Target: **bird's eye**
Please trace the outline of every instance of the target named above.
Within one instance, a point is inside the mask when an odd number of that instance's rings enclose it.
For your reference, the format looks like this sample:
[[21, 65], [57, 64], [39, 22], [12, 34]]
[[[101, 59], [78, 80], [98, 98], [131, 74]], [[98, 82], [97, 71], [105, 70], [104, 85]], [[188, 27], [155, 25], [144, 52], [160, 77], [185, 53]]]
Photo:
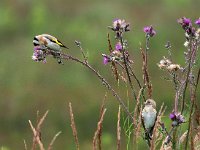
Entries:
[[35, 37], [34, 36], [34, 40], [38, 41], [39, 40]]
[[39, 46], [39, 44], [34, 42], [33, 43], [34, 46]]

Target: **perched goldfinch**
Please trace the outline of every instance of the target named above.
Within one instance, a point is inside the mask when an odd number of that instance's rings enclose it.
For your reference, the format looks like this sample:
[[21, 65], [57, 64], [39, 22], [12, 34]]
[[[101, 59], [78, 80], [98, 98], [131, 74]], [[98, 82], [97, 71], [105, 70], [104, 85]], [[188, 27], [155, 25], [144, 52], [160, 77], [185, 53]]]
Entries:
[[[69, 48], [64, 45], [56, 38], [55, 37], [48, 34], [40, 34], [42, 35], [38, 35], [34, 37], [33, 44], [36, 50], [35, 51], [32, 59], [37, 60], [35, 61], [40, 61], [40, 59], [36, 57], [40, 57], [39, 56], [45, 60], [46, 56], [50, 54], [51, 55], [55, 58], [56, 58], [59, 64], [63, 64], [61, 60], [61, 47], [67, 48], [67, 49]], [[40, 51], [40, 53], [38, 53], [38, 48]]]
[[35, 46], [39, 46], [43, 48], [43, 49], [47, 49], [52, 50], [56, 52], [57, 52], [61, 51], [61, 47], [67, 48], [67, 49], [69, 48], [64, 45], [56, 38], [55, 37], [48, 34], [40, 34], [42, 35], [38, 35], [34, 37], [33, 44]]
[[146, 132], [147, 137], [151, 139], [152, 133], [155, 123], [157, 116], [156, 106], [156, 102], [152, 99], [147, 99], [145, 103], [145, 106], [142, 111], [142, 121], [144, 125]]

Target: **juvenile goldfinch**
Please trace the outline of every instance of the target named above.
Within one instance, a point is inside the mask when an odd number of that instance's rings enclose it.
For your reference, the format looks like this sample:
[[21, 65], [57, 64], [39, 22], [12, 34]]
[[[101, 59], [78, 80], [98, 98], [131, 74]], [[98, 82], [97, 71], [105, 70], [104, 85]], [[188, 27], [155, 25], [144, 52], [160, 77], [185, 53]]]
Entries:
[[67, 48], [67, 49], [69, 48], [64, 45], [56, 38], [55, 37], [48, 34], [40, 34], [42, 35], [38, 35], [34, 37], [33, 44], [35, 46], [39, 46], [44, 49], [47, 49], [52, 50], [56, 52], [60, 52], [61, 51], [61, 47]]
[[152, 133], [155, 123], [157, 116], [156, 106], [156, 102], [152, 99], [147, 99], [145, 103], [145, 106], [142, 111], [142, 121], [146, 131], [146, 136], [148, 136], [147, 138], [151, 139]]

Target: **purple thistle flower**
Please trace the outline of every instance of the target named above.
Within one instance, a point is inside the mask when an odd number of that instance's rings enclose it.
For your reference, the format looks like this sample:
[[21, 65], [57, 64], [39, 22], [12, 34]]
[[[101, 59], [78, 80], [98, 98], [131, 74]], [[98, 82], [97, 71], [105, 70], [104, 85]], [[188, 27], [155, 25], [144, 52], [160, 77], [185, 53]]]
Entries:
[[173, 112], [169, 115], [170, 119], [174, 122], [172, 122], [172, 126], [177, 126], [185, 122], [185, 119], [183, 115], [180, 114], [182, 113], [177, 113]]
[[39, 46], [35, 46], [34, 49], [34, 51], [39, 50], [41, 50], [41, 47]]
[[113, 28], [118, 29], [119, 29], [124, 21], [125, 20], [118, 19], [114, 19], [113, 22]]
[[172, 113], [171, 113], [169, 117], [170, 117], [171, 120], [174, 120], [176, 117], [174, 112]]
[[200, 26], [200, 18], [196, 20], [195, 23], [196, 25]]
[[118, 31], [122, 32], [126, 32], [131, 30], [127, 27], [129, 27], [129, 23], [126, 23], [124, 19], [114, 19], [112, 27], [110, 27], [113, 31], [118, 32]]
[[185, 31], [186, 32], [186, 36], [187, 38], [191, 36], [193, 36], [191, 37], [195, 36], [195, 30], [196, 30], [193, 26], [192, 28], [192, 23], [190, 19], [185, 17], [183, 17], [177, 20], [177, 21], [182, 27]]
[[187, 33], [187, 30], [190, 30], [192, 27], [192, 23], [190, 19], [185, 17], [181, 17], [183, 18], [179, 18], [177, 21], [182, 27]]
[[191, 24], [191, 20], [188, 18], [183, 18], [183, 24], [187, 25], [188, 26], [192, 25]]
[[185, 17], [181, 17], [183, 18], [179, 18], [177, 21], [178, 23], [182, 25], [183, 29], [188, 28], [186, 27], [191, 27], [192, 25], [192, 23], [190, 19]]
[[61, 57], [61, 53], [58, 51], [56, 51], [49, 49], [46, 47], [42, 45], [37, 45], [39, 46], [34, 46], [34, 51], [32, 56], [32, 60], [36, 61], [37, 62], [43, 61], [41, 62], [45, 63], [48, 61], [46, 61], [46, 57], [49, 55], [52, 55], [53, 57], [54, 58], [58, 60], [56, 61], [60, 64], [63, 64], [61, 60], [62, 59]]
[[119, 42], [115, 45], [115, 49], [118, 51], [121, 51], [122, 50], [122, 46], [120, 42]]
[[145, 27], [144, 27], [143, 31], [148, 35], [151, 37], [154, 37], [152, 36], [156, 35], [156, 31], [154, 30], [152, 26], [147, 26]]
[[148, 33], [150, 31], [150, 27], [149, 26], [145, 26], [147, 27], [144, 27], [143, 31], [146, 33]]
[[124, 32], [126, 32], [130, 31], [129, 25], [131, 24], [127, 23], [126, 22], [124, 19], [115, 19], [113, 22], [112, 26], [108, 26], [110, 29], [116, 33], [116, 36], [114, 36], [118, 39], [120, 39], [122, 36]]
[[116, 18], [113, 22], [113, 27], [116, 29], [125, 28], [126, 27], [126, 23], [125, 20], [117, 19]]
[[46, 63], [46, 57], [47, 53], [46, 55], [40, 46], [35, 46], [34, 48], [34, 52], [32, 56], [32, 60], [37, 61], [35, 62], [44, 61], [42, 62]]
[[109, 56], [103, 55], [103, 64], [106, 65], [110, 62], [110, 59], [107, 57]]
[[180, 122], [178, 123], [184, 123], [185, 121], [184, 116], [180, 114], [177, 116], [177, 120]]

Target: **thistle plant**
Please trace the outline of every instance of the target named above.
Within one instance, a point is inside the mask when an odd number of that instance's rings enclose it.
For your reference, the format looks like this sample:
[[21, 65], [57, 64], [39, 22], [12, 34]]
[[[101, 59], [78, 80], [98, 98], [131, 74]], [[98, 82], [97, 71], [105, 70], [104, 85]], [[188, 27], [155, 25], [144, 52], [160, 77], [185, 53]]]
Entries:
[[[169, 116], [172, 121], [172, 127], [166, 139], [165, 145], [169, 145], [171, 143], [174, 149], [181, 146], [177, 141], [180, 137], [180, 135], [177, 135], [178, 131], [181, 125], [187, 123], [188, 127], [187, 128], [186, 140], [184, 148], [187, 149], [188, 145], [189, 135], [191, 138], [191, 147], [189, 148], [194, 148], [192, 143], [194, 142], [192, 137], [194, 136], [194, 126], [192, 129], [191, 127], [194, 123], [193, 115], [194, 117], [198, 111], [197, 101], [196, 97], [197, 87], [199, 79], [200, 68], [197, 62], [198, 60], [198, 49], [200, 44], [199, 31], [199, 18], [195, 22], [198, 26], [196, 29], [192, 24], [191, 19], [183, 17], [177, 21], [183, 29], [185, 33], [185, 37], [186, 41], [183, 45], [185, 46], [186, 50], [184, 51], [185, 65], [181, 66], [172, 60], [171, 53], [171, 46], [166, 47], [168, 50], [170, 55], [168, 57], [164, 57], [159, 63], [158, 66], [169, 74], [169, 79], [173, 82], [175, 91], [174, 108]], [[189, 100], [186, 101], [186, 92], [189, 87]], [[199, 118], [195, 121], [199, 122]], [[186, 115], [188, 117], [186, 120]], [[173, 137], [171, 136], [173, 133]]]
[[[126, 150], [130, 149], [131, 139], [133, 139], [134, 146], [138, 147], [138, 139], [140, 138], [148, 145], [149, 149], [166, 149], [170, 148], [177, 149], [194, 149], [199, 147], [200, 137], [200, 124], [199, 105], [197, 97], [197, 89], [200, 76], [200, 68], [198, 62], [198, 50], [200, 43], [200, 18], [195, 21], [196, 27], [194, 27], [190, 18], [183, 17], [177, 20], [185, 32], [184, 36], [186, 40], [183, 45], [187, 49], [182, 53], [184, 54], [185, 64], [181, 65], [173, 60], [172, 53], [173, 55], [172, 46], [168, 40], [165, 46], [168, 52], [168, 56], [164, 56], [157, 64], [160, 69], [164, 71], [167, 79], [171, 81], [174, 87], [174, 100], [170, 100], [175, 104], [170, 114], [165, 114], [170, 117], [165, 120], [161, 117], [163, 117], [166, 110], [165, 102], [160, 107], [156, 105], [156, 98], [153, 98], [153, 85], [150, 78], [148, 57], [151, 53], [150, 41], [155, 36], [157, 36], [156, 30], [152, 26], [147, 26], [143, 28], [145, 40], [144, 46], [140, 45], [142, 67], [141, 69], [143, 78], [136, 76], [134, 68], [135, 63], [131, 60], [132, 58], [129, 52], [128, 41], [125, 36], [130, 31], [130, 24], [123, 19], [115, 19], [112, 23], [112, 25], [108, 27], [111, 32], [114, 33], [114, 37], [110, 36], [109, 32], [107, 36], [108, 47], [106, 52], [102, 54], [103, 60], [103, 65], [110, 65], [112, 74], [118, 83], [122, 80], [125, 85], [125, 91], [132, 93], [125, 98], [120, 95], [106, 79], [99, 71], [91, 65], [79, 41], [75, 41], [76, 46], [79, 48], [83, 58], [78, 58], [62, 51], [56, 52], [43, 44], [37, 45], [34, 48], [34, 52], [32, 58], [34, 61], [47, 63], [46, 62], [47, 57], [51, 55], [60, 62], [65, 61], [72, 61], [81, 64], [90, 70], [114, 96], [120, 105], [117, 117], [117, 149], [121, 149], [121, 124], [123, 124], [123, 129], [127, 139]], [[93, 149], [97, 149], [97, 140], [99, 149], [101, 149], [101, 134], [103, 134], [103, 118], [106, 117], [105, 112], [105, 103], [103, 102], [99, 120], [93, 140]], [[79, 149], [78, 139], [76, 130], [75, 138], [75, 142]], [[171, 121], [171, 126], [167, 127], [165, 121]], [[72, 108], [70, 103], [70, 116], [73, 118]], [[111, 41], [112, 37], [114, 40], [114, 45]], [[76, 123], [72, 120], [74, 128]], [[131, 111], [132, 105], [134, 109]], [[123, 121], [119, 120], [123, 117]], [[154, 89], [156, 93], [158, 90]], [[121, 113], [122, 110], [125, 113]], [[75, 130], [73, 127], [73, 133]]]

